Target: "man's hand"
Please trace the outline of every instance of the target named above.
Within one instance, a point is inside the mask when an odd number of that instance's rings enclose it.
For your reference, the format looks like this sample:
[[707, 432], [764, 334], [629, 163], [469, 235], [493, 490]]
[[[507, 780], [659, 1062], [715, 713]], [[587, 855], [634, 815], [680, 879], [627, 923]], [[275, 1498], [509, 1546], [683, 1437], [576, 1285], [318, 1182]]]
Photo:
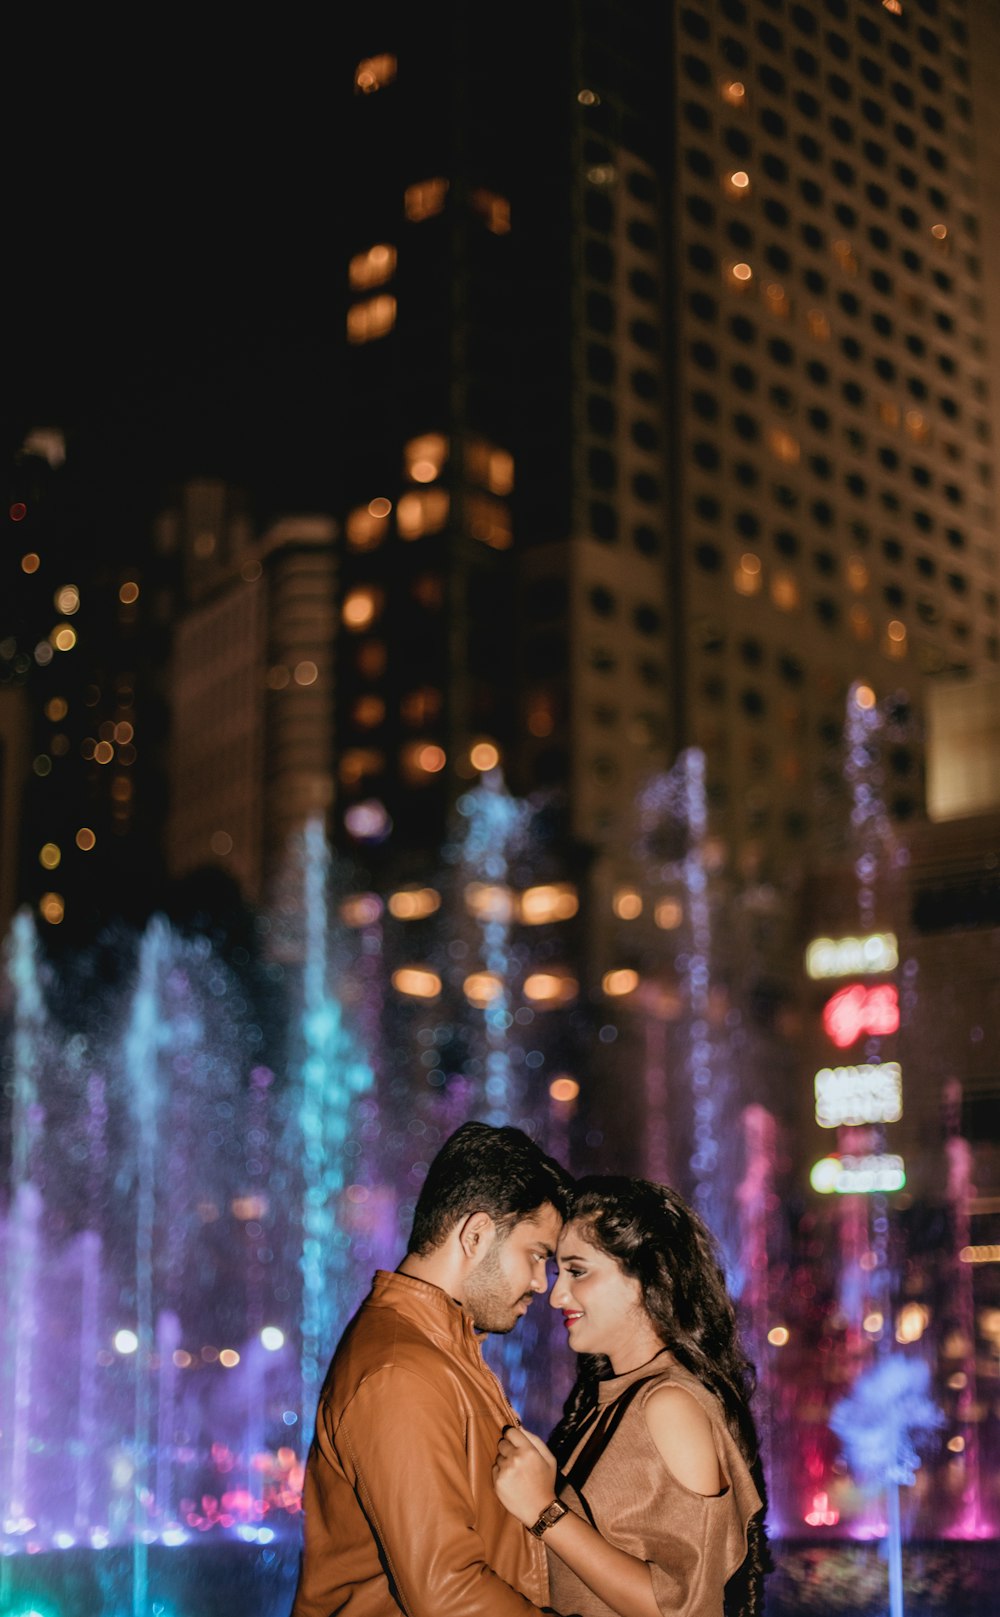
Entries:
[[556, 1459], [541, 1438], [520, 1427], [506, 1427], [502, 1434], [492, 1472], [495, 1491], [502, 1504], [527, 1527], [533, 1525], [555, 1496]]

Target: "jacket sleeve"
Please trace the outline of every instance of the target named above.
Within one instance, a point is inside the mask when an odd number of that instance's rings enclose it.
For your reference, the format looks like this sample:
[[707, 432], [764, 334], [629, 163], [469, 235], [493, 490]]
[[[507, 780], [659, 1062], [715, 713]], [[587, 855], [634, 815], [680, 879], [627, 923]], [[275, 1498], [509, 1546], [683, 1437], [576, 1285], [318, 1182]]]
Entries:
[[364, 1381], [331, 1438], [380, 1545], [385, 1567], [399, 1603], [409, 1617], [527, 1617], [541, 1610], [502, 1579], [488, 1565], [468, 1476], [464, 1414], [441, 1388], [409, 1370], [389, 1366]]

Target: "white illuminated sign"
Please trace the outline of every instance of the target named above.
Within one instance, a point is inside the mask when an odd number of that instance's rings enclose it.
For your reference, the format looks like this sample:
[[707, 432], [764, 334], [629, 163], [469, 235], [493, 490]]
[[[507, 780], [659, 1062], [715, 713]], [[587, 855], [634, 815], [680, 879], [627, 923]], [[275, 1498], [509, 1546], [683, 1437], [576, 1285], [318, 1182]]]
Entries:
[[828, 1128], [898, 1121], [902, 1114], [901, 1068], [899, 1063], [892, 1061], [879, 1064], [864, 1064], [853, 1066], [826, 1067], [817, 1072], [814, 1080], [816, 1121], [821, 1127]]
[[872, 1154], [861, 1156], [826, 1157], [817, 1162], [810, 1172], [810, 1183], [813, 1189], [822, 1194], [858, 1194], [885, 1193], [901, 1190], [906, 1184], [903, 1158], [895, 1154]]
[[897, 940], [894, 933], [877, 933], [859, 937], [849, 936], [836, 939], [825, 937], [815, 938], [807, 948], [805, 958], [806, 971], [812, 979], [883, 973], [893, 970], [898, 963]]

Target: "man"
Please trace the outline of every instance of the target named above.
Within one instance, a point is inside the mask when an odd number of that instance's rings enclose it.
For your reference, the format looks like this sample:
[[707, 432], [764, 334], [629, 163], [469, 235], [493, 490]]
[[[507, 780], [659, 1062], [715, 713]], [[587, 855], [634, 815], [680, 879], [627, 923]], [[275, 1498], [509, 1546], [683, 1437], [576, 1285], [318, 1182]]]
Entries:
[[484, 1363], [478, 1333], [509, 1332], [548, 1282], [547, 1267], [569, 1208], [571, 1180], [519, 1129], [468, 1121], [451, 1135], [432, 1162], [417, 1202], [407, 1253], [395, 1272], [377, 1271], [371, 1291], [339, 1342], [321, 1392], [304, 1488], [304, 1550], [291, 1617], [399, 1617], [527, 1617], [546, 1606], [548, 1583], [541, 1520], [536, 1537], [502, 1507], [493, 1489], [492, 1470], [502, 1429], [518, 1421], [496, 1377]]

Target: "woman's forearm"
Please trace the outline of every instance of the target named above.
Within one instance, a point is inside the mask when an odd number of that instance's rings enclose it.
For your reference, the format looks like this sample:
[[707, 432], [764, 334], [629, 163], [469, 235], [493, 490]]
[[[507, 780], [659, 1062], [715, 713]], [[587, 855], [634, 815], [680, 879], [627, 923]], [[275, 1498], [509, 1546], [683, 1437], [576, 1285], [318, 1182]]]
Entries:
[[646, 1562], [612, 1545], [596, 1530], [580, 1517], [570, 1512], [547, 1530], [544, 1541], [548, 1549], [561, 1560], [596, 1595], [622, 1617], [663, 1617], [654, 1595], [649, 1569]]

